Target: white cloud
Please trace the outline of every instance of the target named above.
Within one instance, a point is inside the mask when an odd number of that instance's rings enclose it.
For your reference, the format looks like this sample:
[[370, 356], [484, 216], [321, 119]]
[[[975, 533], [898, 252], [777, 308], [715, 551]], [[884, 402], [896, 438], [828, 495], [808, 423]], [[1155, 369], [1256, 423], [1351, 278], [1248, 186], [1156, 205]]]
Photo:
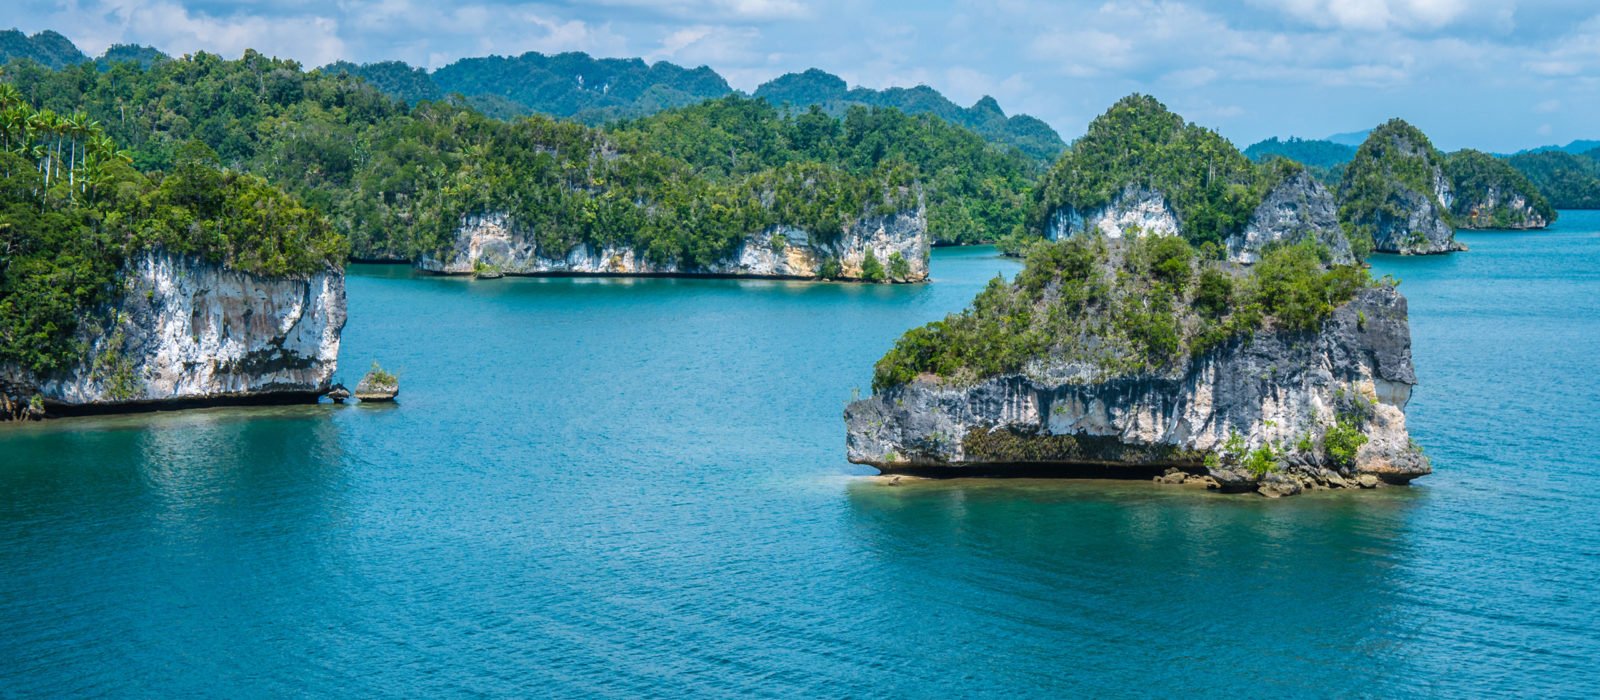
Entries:
[[808, 4], [799, 0], [590, 0], [594, 5], [628, 8], [637, 12], [651, 12], [692, 21], [726, 23], [745, 21], [770, 21], [799, 19], [812, 16], [812, 11]]
[[1253, 4], [1278, 11], [1298, 21], [1318, 27], [1370, 31], [1433, 31], [1464, 22], [1491, 22], [1498, 27], [1508, 29], [1513, 16], [1509, 3], [1480, 0], [1251, 0]]
[[216, 16], [190, 10], [171, 0], [107, 0], [102, 2], [70, 3], [54, 15], [51, 23], [72, 35], [85, 51], [96, 54], [113, 43], [135, 40], [153, 45], [175, 55], [203, 50], [234, 58], [250, 47], [266, 54], [296, 59], [307, 65], [316, 66], [343, 57], [346, 47], [339, 35], [339, 23], [337, 18], [309, 15], [270, 18], [258, 15]]
[[757, 47], [762, 33], [753, 27], [737, 27], [698, 25], [675, 30], [667, 34], [661, 41], [658, 48], [648, 53], [645, 58], [650, 61], [669, 60], [675, 63], [691, 66], [706, 65], [745, 65], [762, 62], [765, 56]]

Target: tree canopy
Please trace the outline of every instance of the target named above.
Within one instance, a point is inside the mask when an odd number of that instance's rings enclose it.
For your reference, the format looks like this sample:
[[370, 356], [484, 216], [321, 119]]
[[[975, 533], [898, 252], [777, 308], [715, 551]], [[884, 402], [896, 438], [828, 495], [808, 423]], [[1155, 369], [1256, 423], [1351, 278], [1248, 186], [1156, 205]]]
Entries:
[[81, 112], [64, 115], [28, 104], [12, 85], [0, 84], [0, 275], [0, 362], [17, 364], [43, 374], [81, 358], [83, 350], [73, 341], [77, 330], [113, 298], [125, 259], [141, 251], [156, 248], [191, 255], [246, 272], [272, 276], [303, 275], [341, 263], [348, 252], [345, 242], [321, 216], [257, 176], [220, 168], [216, 153], [203, 144], [191, 141], [179, 149], [169, 170], [144, 175], [131, 168], [132, 156], [117, 146], [98, 121]]

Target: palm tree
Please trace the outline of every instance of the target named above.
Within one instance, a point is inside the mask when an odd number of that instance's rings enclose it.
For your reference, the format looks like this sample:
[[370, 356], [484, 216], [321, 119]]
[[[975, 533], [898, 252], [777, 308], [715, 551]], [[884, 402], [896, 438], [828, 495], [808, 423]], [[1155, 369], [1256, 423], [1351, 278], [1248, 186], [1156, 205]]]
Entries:
[[9, 83], [0, 83], [0, 110], [8, 109], [22, 105], [24, 102], [21, 92], [13, 85]]

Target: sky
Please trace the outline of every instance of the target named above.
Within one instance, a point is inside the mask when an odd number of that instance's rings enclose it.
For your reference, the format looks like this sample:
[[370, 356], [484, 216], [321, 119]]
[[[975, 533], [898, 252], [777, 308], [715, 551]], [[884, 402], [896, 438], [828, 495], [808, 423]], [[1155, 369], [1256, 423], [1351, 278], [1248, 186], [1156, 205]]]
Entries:
[[1, 19], [31, 34], [47, 28], [63, 33], [92, 56], [114, 43], [147, 43], [175, 56], [202, 49], [234, 58], [247, 48], [317, 66], [341, 59], [362, 62], [396, 59], [434, 69], [463, 57], [577, 50], [603, 56], [710, 66], [746, 92], [780, 74], [818, 67], [870, 88], [928, 84], [963, 105], [992, 94], [1008, 112], [1042, 117], [1070, 141], [1117, 98], [1135, 92], [1150, 93], [1193, 122], [1213, 128], [1243, 146], [1269, 136], [1319, 137], [1369, 128], [1393, 116], [1418, 125], [1440, 146], [1501, 152], [1600, 135], [1600, 3], [1593, 0], [1169, 0], [1046, 1], [1042, 0], [591, 0], [432, 2], [421, 0], [10, 0]]

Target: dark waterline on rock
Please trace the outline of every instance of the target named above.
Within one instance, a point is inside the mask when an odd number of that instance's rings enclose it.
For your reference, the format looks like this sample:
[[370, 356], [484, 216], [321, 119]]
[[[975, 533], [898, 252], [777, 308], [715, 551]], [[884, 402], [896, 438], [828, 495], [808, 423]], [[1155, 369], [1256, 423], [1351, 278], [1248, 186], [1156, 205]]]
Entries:
[[1017, 268], [980, 247], [937, 250], [931, 285], [864, 286], [728, 280], [532, 278], [483, 281], [416, 276], [403, 266], [353, 267], [342, 376], [348, 386], [378, 359], [405, 385], [401, 406], [298, 406], [83, 418], [0, 428], [0, 695], [76, 695], [1035, 696], [1110, 694], [1585, 696], [1597, 685], [1600, 562], [1600, 404], [1592, 381], [1600, 337], [1600, 214], [1566, 211], [1551, 232], [1460, 234], [1473, 253], [1376, 261], [1410, 296], [1419, 387], [1410, 409], [1411, 432], [1434, 459], [1436, 473], [1416, 486], [1273, 501], [1123, 481], [960, 480], [887, 483], [844, 461], [842, 408], [899, 332], [963, 306], [996, 272]]

